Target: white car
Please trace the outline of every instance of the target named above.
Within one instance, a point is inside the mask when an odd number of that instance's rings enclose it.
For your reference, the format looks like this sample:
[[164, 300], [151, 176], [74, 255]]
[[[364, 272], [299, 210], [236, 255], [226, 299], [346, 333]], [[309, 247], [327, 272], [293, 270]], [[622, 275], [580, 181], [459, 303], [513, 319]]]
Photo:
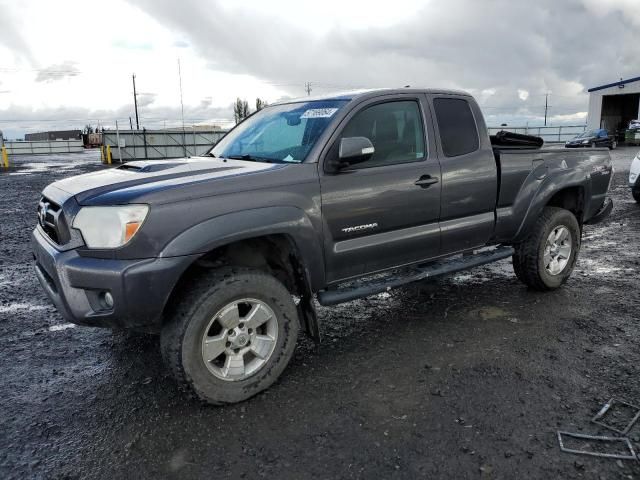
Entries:
[[629, 178], [629, 185], [631, 189], [633, 197], [636, 201], [636, 202], [640, 203], [640, 151], [634, 158], [631, 165], [630, 169]]

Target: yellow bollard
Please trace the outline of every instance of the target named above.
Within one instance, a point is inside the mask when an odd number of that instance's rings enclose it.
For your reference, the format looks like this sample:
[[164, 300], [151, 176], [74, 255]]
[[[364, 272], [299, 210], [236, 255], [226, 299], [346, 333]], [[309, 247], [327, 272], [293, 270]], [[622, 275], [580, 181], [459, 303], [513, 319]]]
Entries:
[[109, 144], [107, 147], [107, 163], [110, 164], [112, 163], [111, 148]]
[[7, 168], [9, 167], [9, 163], [7, 150], [6, 146], [2, 146], [2, 157], [3, 165], [6, 169]]

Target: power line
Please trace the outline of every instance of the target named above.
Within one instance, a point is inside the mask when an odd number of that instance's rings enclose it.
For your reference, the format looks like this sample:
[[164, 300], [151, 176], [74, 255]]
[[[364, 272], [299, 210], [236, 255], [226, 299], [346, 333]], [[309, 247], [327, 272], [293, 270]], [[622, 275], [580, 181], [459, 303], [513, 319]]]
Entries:
[[181, 71], [180, 60], [178, 57], [178, 66], [179, 84], [180, 94], [181, 114], [182, 124], [183, 136], [183, 140], [184, 156], [187, 157], [186, 143], [185, 138], [185, 127], [184, 116], [183, 93], [182, 86]]

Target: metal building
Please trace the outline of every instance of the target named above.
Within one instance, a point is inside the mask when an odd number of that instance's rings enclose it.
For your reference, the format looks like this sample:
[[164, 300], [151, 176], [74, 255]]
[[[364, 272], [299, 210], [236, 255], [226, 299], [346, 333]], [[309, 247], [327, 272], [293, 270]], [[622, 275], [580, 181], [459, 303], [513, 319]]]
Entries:
[[627, 128], [631, 120], [640, 118], [640, 76], [595, 87], [589, 89], [589, 105], [587, 121], [587, 129], [605, 128], [611, 133], [624, 132]]
[[25, 134], [25, 141], [45, 141], [68, 140], [74, 140], [81, 139], [81, 130], [64, 130], [62, 131], [52, 131], [33, 133], [29, 133]]

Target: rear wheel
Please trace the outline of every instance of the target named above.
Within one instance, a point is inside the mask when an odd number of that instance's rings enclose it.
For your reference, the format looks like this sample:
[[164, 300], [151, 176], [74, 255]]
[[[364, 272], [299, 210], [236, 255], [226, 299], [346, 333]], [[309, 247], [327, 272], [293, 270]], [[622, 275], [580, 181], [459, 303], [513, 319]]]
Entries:
[[543, 291], [556, 289], [566, 282], [573, 270], [580, 247], [580, 227], [574, 215], [567, 210], [556, 207], [546, 207], [536, 222], [528, 238], [519, 244], [515, 246], [516, 251], [513, 257], [513, 266], [517, 277], [524, 283], [534, 289]]
[[280, 376], [293, 354], [299, 329], [296, 307], [289, 292], [277, 279], [260, 271], [242, 268], [227, 268], [205, 273], [184, 289], [185, 295], [175, 307], [161, 333], [161, 342], [163, 358], [182, 389], [211, 404], [222, 404], [242, 401], [269, 387]]

